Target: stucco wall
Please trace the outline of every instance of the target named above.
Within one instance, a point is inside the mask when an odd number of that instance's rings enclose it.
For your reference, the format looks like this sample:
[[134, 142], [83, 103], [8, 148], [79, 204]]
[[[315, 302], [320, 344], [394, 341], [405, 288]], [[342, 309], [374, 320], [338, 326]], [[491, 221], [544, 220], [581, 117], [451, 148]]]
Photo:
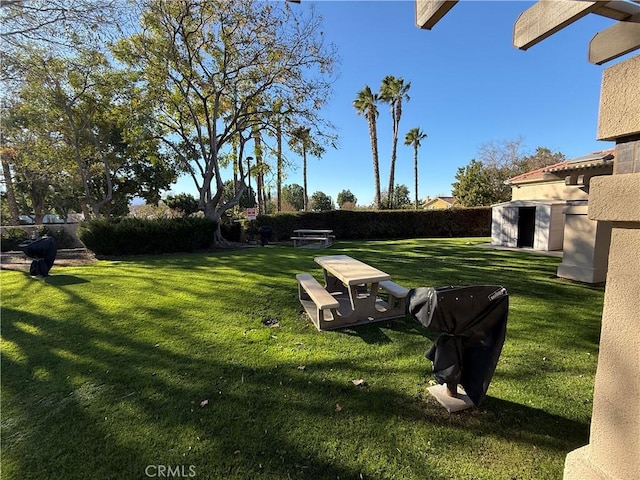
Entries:
[[601, 92], [597, 139], [602, 140], [613, 140], [640, 133], [640, 97], [639, 93], [640, 77], [640, 54], [629, 59], [607, 68], [603, 73]]
[[565, 183], [561, 179], [557, 182], [539, 184], [521, 185], [517, 187], [512, 187], [512, 200], [558, 200], [563, 199], [564, 195]]

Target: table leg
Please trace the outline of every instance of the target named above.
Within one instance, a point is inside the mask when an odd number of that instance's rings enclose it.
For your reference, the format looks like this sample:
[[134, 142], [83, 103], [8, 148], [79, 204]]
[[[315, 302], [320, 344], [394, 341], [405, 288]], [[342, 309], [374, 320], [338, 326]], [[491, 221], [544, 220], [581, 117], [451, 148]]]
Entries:
[[342, 292], [346, 294], [347, 290], [340, 280], [339, 280], [324, 269], [323, 270], [323, 274], [325, 285], [325, 289], [330, 292]]
[[372, 283], [369, 287], [365, 286], [366, 293], [360, 293], [359, 286], [353, 285], [349, 287], [349, 296], [352, 310], [356, 316], [363, 320], [367, 319], [372, 320], [379, 316], [379, 313], [376, 308], [377, 296], [379, 284], [377, 283]]

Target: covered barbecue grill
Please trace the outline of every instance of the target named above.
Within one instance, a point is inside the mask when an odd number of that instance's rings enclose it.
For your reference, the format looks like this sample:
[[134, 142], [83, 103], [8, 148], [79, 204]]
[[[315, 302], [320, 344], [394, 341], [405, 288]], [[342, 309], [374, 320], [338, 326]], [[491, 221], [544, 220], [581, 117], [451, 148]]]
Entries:
[[28, 257], [33, 259], [30, 268], [30, 274], [33, 276], [40, 276], [44, 277], [48, 276], [50, 270], [55, 260], [57, 252], [57, 248], [55, 240], [52, 237], [44, 236], [38, 238], [20, 243], [19, 246]]
[[456, 397], [457, 384], [461, 384], [469, 398], [475, 405], [479, 405], [486, 393], [493, 375], [505, 340], [508, 311], [508, 294], [506, 289], [501, 285], [425, 287], [412, 289], [407, 296], [409, 313], [430, 331], [441, 333], [425, 356], [433, 362], [433, 371], [439, 384], [446, 384], [449, 395]]

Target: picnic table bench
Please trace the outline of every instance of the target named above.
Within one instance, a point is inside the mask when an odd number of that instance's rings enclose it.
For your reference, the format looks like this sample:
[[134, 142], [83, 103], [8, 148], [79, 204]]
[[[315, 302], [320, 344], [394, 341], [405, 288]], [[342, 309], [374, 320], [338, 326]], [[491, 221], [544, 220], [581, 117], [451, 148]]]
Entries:
[[293, 231], [295, 235], [291, 237], [294, 247], [309, 247], [324, 248], [330, 246], [334, 237], [333, 230], [311, 229], [298, 229]]
[[393, 282], [388, 274], [360, 261], [345, 255], [322, 256], [314, 259], [323, 269], [325, 285], [321, 285], [310, 273], [297, 274], [299, 300], [318, 330], [327, 330], [404, 317], [406, 313], [406, 296], [410, 290]]

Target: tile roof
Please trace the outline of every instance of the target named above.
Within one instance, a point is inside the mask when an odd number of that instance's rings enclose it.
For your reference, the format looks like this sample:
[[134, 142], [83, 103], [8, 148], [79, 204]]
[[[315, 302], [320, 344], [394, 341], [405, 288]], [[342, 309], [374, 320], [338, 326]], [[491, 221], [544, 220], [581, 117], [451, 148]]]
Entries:
[[614, 149], [609, 149], [592, 153], [584, 156], [550, 165], [518, 175], [507, 180], [505, 184], [515, 184], [543, 180], [546, 174], [577, 169], [591, 168], [605, 164], [611, 161], [614, 157]]

